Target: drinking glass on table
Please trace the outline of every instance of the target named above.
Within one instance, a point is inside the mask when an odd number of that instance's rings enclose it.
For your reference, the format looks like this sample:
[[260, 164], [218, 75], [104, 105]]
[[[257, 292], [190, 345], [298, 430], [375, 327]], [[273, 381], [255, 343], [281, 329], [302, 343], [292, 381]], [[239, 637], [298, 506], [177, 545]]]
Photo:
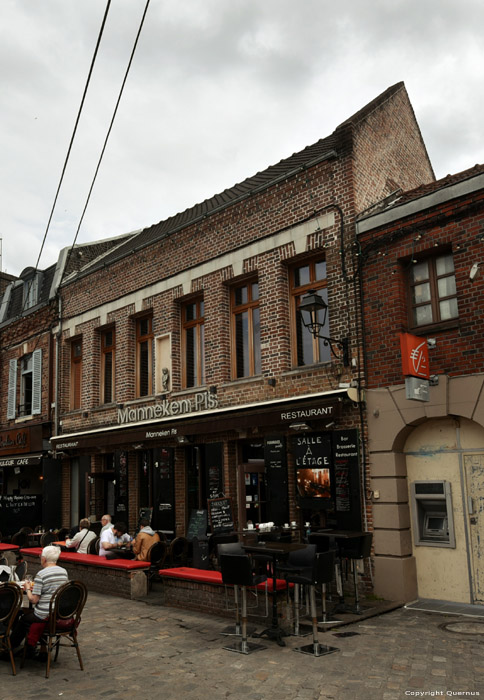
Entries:
[[24, 578], [24, 587], [25, 589], [29, 589], [32, 588], [32, 583], [33, 579], [32, 575], [28, 575], [27, 573]]

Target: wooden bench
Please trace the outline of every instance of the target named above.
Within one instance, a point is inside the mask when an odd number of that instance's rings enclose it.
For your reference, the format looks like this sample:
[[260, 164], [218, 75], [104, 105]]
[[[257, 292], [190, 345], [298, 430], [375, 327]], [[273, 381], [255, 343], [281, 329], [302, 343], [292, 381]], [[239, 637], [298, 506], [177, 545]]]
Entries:
[[[58, 562], [68, 571], [69, 579], [83, 581], [90, 591], [95, 591], [132, 599], [147, 595], [148, 589], [146, 572], [150, 566], [149, 562], [142, 562], [134, 560], [120, 559], [107, 559], [98, 555], [84, 554], [72, 552], [61, 552]], [[34, 575], [40, 568], [40, 556], [42, 551], [42, 547], [21, 549], [22, 557], [28, 563], [28, 572]]]
[[[205, 613], [233, 617], [233, 608], [232, 593], [228, 599], [229, 588], [223, 584], [221, 571], [207, 570], [188, 567], [176, 567], [178, 568], [160, 569], [159, 574], [163, 582], [162, 599], [164, 605], [180, 608], [189, 609]], [[266, 582], [259, 584], [253, 589], [247, 589], [257, 591], [257, 604], [251, 603], [254, 607], [249, 610], [250, 615], [262, 621], [268, 616], [268, 610], [265, 592], [272, 593], [273, 585], [269, 578]], [[287, 594], [287, 582], [277, 578], [276, 585], [276, 594], [280, 603], [279, 607], [285, 618], [285, 605]]]

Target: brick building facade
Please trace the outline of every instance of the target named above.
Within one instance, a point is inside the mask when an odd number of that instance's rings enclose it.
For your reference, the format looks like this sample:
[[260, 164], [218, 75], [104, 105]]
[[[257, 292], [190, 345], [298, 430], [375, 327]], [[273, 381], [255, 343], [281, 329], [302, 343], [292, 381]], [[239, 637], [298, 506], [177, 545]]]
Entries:
[[[214, 197], [134, 235], [64, 279], [61, 290], [62, 316], [59, 331], [61, 356], [58, 394], [59, 418], [52, 444], [63, 465], [63, 524], [72, 523], [80, 514], [98, 517], [106, 510], [135, 528], [141, 510], [149, 510], [155, 527], [180, 535], [186, 534], [191, 512], [207, 508], [207, 500], [222, 495], [230, 500], [235, 528], [242, 528], [249, 522], [303, 523], [311, 519], [349, 529], [372, 528], [371, 504], [366, 503], [367, 481], [364, 441], [365, 425], [361, 406], [347, 390], [360, 376], [361, 323], [357, 307], [354, 224], [356, 215], [399, 188], [408, 189], [433, 180], [433, 172], [403, 83], [393, 86], [343, 124], [328, 137]], [[300, 299], [310, 288], [320, 292], [329, 304], [328, 335], [339, 340], [349, 338], [349, 367], [321, 341], [314, 340], [301, 324], [297, 308]], [[87, 482], [85, 499], [81, 486]]]
[[4, 536], [13, 535], [21, 526], [58, 528], [62, 520], [61, 502], [62, 496], [61, 461], [54, 458], [49, 441], [58, 418], [57, 405], [55, 401], [58, 363], [58, 339], [57, 332], [59, 312], [58, 288], [64, 274], [69, 274], [76, 270], [82, 260], [83, 265], [113, 245], [113, 239], [99, 243], [77, 246], [71, 251], [63, 250], [56, 265], [40, 271], [31, 267], [25, 268], [19, 278], [3, 274], [0, 281], [1, 298], [0, 315], [0, 383], [3, 389], [0, 404], [0, 529]]
[[[484, 601], [484, 577], [479, 543], [484, 536], [482, 515], [484, 463], [483, 342], [482, 283], [478, 268], [483, 261], [484, 221], [484, 169], [482, 165], [405, 193], [397, 193], [390, 202], [358, 220], [357, 227], [361, 255], [364, 319], [368, 440], [373, 506], [376, 592], [388, 598], [410, 600], [419, 597], [474, 603]], [[427, 394], [407, 399], [399, 336], [406, 332], [417, 338], [414, 355], [426, 362], [424, 350], [428, 349], [430, 387]]]

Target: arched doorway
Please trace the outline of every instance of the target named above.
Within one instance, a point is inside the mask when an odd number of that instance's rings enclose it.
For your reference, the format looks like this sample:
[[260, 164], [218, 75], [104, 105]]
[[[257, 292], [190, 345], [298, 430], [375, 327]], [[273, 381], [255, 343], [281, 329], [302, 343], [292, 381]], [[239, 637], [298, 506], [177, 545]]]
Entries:
[[484, 428], [465, 418], [445, 417], [426, 421], [413, 430], [405, 442], [404, 451], [406, 458], [409, 504], [411, 511], [411, 522], [413, 553], [416, 563], [417, 587], [419, 597], [445, 600], [465, 603], [484, 602], [484, 562], [481, 556], [479, 544], [484, 536]]

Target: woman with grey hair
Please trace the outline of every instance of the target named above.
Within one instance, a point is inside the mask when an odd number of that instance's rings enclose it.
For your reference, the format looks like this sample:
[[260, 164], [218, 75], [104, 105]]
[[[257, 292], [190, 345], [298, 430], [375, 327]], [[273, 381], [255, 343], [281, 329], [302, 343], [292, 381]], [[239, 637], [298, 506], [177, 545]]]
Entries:
[[[43, 548], [41, 555], [41, 568], [35, 576], [33, 583], [25, 582], [24, 585], [29, 603], [33, 604], [33, 609], [21, 609], [11, 635], [11, 644], [13, 649], [21, 645], [31, 625], [35, 622], [40, 622], [48, 619], [50, 601], [57, 588], [68, 581], [67, 571], [56, 564], [60, 554], [60, 548], [52, 544]], [[28, 656], [34, 656], [34, 648], [27, 648]]]

